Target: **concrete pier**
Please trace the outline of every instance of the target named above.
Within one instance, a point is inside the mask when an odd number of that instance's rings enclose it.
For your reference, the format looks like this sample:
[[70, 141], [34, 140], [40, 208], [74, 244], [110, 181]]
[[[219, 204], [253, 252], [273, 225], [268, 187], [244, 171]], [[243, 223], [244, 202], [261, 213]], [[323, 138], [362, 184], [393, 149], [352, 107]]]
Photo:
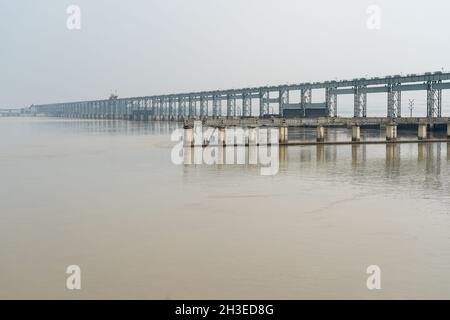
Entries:
[[360, 141], [360, 126], [358, 125], [353, 125], [352, 128], [352, 141]]
[[427, 139], [427, 124], [419, 124], [418, 129], [418, 139], [421, 140]]
[[447, 137], [450, 138], [450, 123], [448, 123], [447, 126]]
[[395, 124], [390, 124], [386, 125], [386, 140], [391, 141], [396, 140], [397, 138], [397, 125]]
[[319, 142], [324, 142], [325, 138], [325, 130], [323, 126], [317, 126], [316, 131], [316, 141]]

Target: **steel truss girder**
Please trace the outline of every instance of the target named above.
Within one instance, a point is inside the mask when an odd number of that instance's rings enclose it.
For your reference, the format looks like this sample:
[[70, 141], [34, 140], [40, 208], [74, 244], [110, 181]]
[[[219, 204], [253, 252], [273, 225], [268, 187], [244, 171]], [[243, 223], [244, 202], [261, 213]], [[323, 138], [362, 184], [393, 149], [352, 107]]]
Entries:
[[164, 99], [165, 103], [165, 115], [166, 117], [170, 117], [171, 113], [172, 105], [171, 100], [173, 99], [169, 98], [166, 98]]
[[[119, 113], [120, 104], [119, 101], [115, 100], [114, 100], [110, 102], [111, 109], [111, 113], [113, 116], [117, 116]], [[80, 114], [84, 113], [83, 112], [83, 104], [81, 104], [80, 107]]]
[[177, 115], [181, 116], [185, 116], [186, 114], [186, 97], [182, 96], [184, 97], [179, 97], [178, 102], [178, 110]]
[[147, 98], [144, 100], [144, 108], [147, 112], [150, 108], [151, 104], [151, 100]]
[[[128, 114], [128, 111], [130, 106], [130, 102], [129, 100], [125, 100], [123, 103], [123, 114], [126, 115]], [[95, 109], [94, 108], [94, 105], [92, 103], [91, 110]]]
[[94, 102], [93, 101], [91, 111], [91, 115], [93, 118], [96, 113], [97, 108], [97, 104], [98, 103]]
[[366, 117], [367, 115], [367, 93], [363, 90], [362, 89], [366, 87], [364, 86], [356, 86], [358, 87], [354, 87], [354, 117]]
[[157, 116], [158, 114], [158, 100], [156, 99], [152, 99], [152, 104], [151, 102], [152, 108], [152, 114], [153, 116]]
[[[108, 118], [112, 113], [112, 107], [113, 101], [110, 100], [106, 100], [105, 103], [105, 112]], [[76, 108], [77, 110], [77, 107]]]
[[327, 113], [329, 117], [337, 117], [337, 94], [332, 91], [336, 89], [334, 88], [326, 88], [326, 101]]
[[[135, 105], [134, 107], [134, 100], [130, 99], [131, 100], [127, 100], [127, 114], [131, 114], [134, 109]], [[94, 107], [95, 109], [95, 105], [94, 103]]]
[[303, 116], [307, 115], [306, 114], [306, 105], [311, 103], [312, 101], [312, 90], [311, 88], [301, 89], [301, 109], [302, 107]]
[[[192, 92], [191, 93], [139, 97], [119, 99], [118, 103], [119, 109], [129, 114], [133, 106], [132, 101], [136, 101], [140, 99], [166, 99], [170, 97], [177, 98], [180, 96], [194, 96], [197, 101], [202, 96], [207, 96], [210, 101], [213, 95], [220, 95], [222, 99], [229, 94], [235, 94], [237, 99], [242, 99], [243, 93], [251, 93], [253, 99], [258, 98], [261, 91], [267, 90], [272, 94], [278, 93], [281, 89], [296, 90], [323, 89], [330, 87], [336, 87], [336, 94], [354, 94], [354, 87], [364, 87], [365, 93], [372, 93], [387, 92], [389, 86], [401, 84], [400, 91], [428, 91], [427, 111], [429, 116], [436, 116], [441, 114], [442, 108], [441, 90], [445, 90], [450, 89], [450, 73], [437, 72], [418, 75], [414, 75], [400, 76], [400, 75], [366, 79], [366, 78], [338, 81], [332, 81], [309, 83], [302, 83], [290, 85], [283, 85], [236, 89], [228, 90]], [[68, 114], [72, 117], [74, 113], [83, 112], [84, 116], [98, 115], [99, 108], [103, 111], [108, 112], [108, 106], [103, 103], [99, 103], [100, 99], [93, 101], [85, 101], [81, 107], [73, 103], [63, 103], [40, 105], [32, 105], [35, 111], [43, 110], [47, 114], [63, 115]], [[269, 99], [269, 104], [277, 102], [277, 99]]]
[[128, 104], [127, 100], [122, 100], [121, 103], [121, 115], [122, 117], [127, 114], [127, 102]]
[[189, 96], [189, 112], [188, 116], [196, 116], [196, 100], [194, 96]]
[[387, 102], [387, 114], [388, 118], [394, 119], [398, 117], [401, 117], [401, 91], [398, 86], [399, 85], [390, 85], [389, 87], [388, 85]]
[[268, 90], [261, 90], [260, 93], [260, 107], [259, 114], [260, 112], [260, 117], [262, 117], [265, 115], [270, 113], [269, 106], [269, 102], [270, 94]]
[[163, 106], [163, 100], [162, 98], [158, 98], [157, 100], [157, 104], [158, 116], [162, 116], [164, 115]]
[[290, 104], [289, 103], [289, 90], [284, 88], [280, 90], [279, 91], [279, 113], [282, 117], [284, 113], [284, 105]]
[[251, 111], [252, 101], [252, 94], [249, 92], [244, 92], [242, 98], [242, 116], [247, 117], [252, 115], [252, 109]]
[[[134, 99], [130, 101], [130, 110], [133, 111], [137, 110], [138, 108], [136, 101], [136, 99], [135, 101]], [[98, 108], [98, 102], [96, 105], [96, 108]]]
[[161, 98], [161, 103], [160, 105], [162, 113], [163, 116], [167, 116], [168, 110], [168, 103], [167, 98]]
[[170, 118], [171, 117], [175, 115], [176, 107], [175, 102], [176, 104], [175, 98], [169, 98], [169, 110], [168, 114]]
[[165, 115], [164, 104], [164, 100], [165, 99], [161, 98], [159, 100], [159, 116], [163, 116]]
[[429, 118], [436, 117], [441, 117], [442, 115], [442, 89], [435, 89], [434, 86], [437, 82], [430, 82], [428, 83], [427, 94], [427, 115]]
[[227, 116], [229, 117], [236, 116], [236, 98], [235, 94], [228, 94], [227, 97]]
[[[115, 100], [111, 102], [112, 104], [112, 113], [115, 117], [116, 116], [119, 114], [120, 110], [120, 105], [119, 101]], [[80, 107], [83, 108], [83, 106]]]
[[140, 99], [133, 99], [132, 103], [132, 107], [131, 110], [133, 111], [137, 111], [141, 110], [141, 106], [142, 100]]
[[206, 96], [201, 96], [200, 99], [200, 116], [203, 117], [208, 115], [208, 97]]
[[213, 98], [213, 117], [216, 117], [221, 116], [221, 96], [217, 95], [214, 95]]
[[161, 115], [160, 110], [160, 99], [156, 98], [152, 100], [152, 105], [153, 115], [158, 116], [160, 116]]

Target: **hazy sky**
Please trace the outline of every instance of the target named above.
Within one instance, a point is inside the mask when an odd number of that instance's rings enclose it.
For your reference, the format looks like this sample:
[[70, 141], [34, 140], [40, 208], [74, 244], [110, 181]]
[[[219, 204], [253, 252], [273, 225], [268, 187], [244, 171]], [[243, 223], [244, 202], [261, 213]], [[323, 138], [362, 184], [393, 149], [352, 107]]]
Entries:
[[[0, 107], [19, 107], [43, 103], [106, 98], [116, 88], [120, 97], [232, 88], [238, 87], [325, 80], [407, 73], [417, 73], [450, 69], [450, 43], [448, 39], [450, 3], [444, 0], [384, 1], [346, 0], [337, 1], [263, 0], [135, 0], [131, 1], [115, 0], [0, 0]], [[66, 26], [67, 6], [77, 4], [81, 10], [81, 30], [69, 30]], [[371, 5], [378, 5], [381, 10], [380, 30], [370, 30], [366, 24], [369, 15], [366, 9]]]

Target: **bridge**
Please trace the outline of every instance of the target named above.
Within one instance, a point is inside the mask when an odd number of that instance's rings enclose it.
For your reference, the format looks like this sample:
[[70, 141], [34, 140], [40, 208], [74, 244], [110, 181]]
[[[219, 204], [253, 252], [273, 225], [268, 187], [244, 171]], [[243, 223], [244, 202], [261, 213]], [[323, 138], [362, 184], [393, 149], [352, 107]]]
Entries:
[[31, 113], [32, 112], [28, 109], [24, 109], [23, 108], [19, 109], [0, 109], [0, 117], [17, 117], [21, 116], [30, 115]]
[[[427, 140], [427, 131], [437, 128], [446, 130], [450, 138], [450, 127], [449, 118], [442, 117], [442, 91], [450, 88], [450, 73], [438, 72], [428, 72], [424, 74], [400, 75], [337, 81], [331, 81], [225, 90], [207, 91], [176, 94], [122, 98], [112, 95], [109, 99], [36, 105], [30, 107], [31, 112], [58, 117], [100, 119], [155, 120], [184, 121], [188, 134], [194, 125], [194, 120], [202, 120], [206, 125], [219, 128], [222, 135], [226, 126], [245, 126], [251, 128], [262, 126], [270, 126], [279, 128], [282, 143], [288, 143], [288, 126], [315, 126], [317, 130], [317, 142], [323, 142], [325, 138], [325, 126], [352, 126], [352, 142], [360, 142], [360, 126], [386, 126], [386, 141], [397, 141], [397, 127], [418, 127], [418, 138], [423, 141]], [[402, 93], [408, 91], [426, 91], [427, 116], [422, 118], [405, 118], [401, 117]], [[367, 117], [367, 95], [372, 93], [385, 93], [387, 97], [386, 117]], [[354, 95], [354, 118], [338, 118], [338, 95]], [[312, 103], [312, 90], [324, 90], [325, 101], [321, 103]], [[252, 104], [256, 100], [259, 107], [258, 114], [253, 114]], [[294, 92], [299, 93], [299, 101], [293, 101], [289, 96]], [[271, 112], [271, 104], [277, 104], [277, 113]]]
[[[373, 93], [386, 93], [387, 98], [386, 119], [395, 119], [401, 117], [401, 102], [402, 92], [409, 91], [427, 91], [427, 119], [442, 118], [442, 90], [450, 89], [450, 73], [436, 72], [429, 72], [421, 75], [413, 74], [404, 76], [398, 75], [379, 78], [362, 78], [350, 80], [320, 82], [224, 90], [123, 98], [113, 96], [109, 99], [99, 100], [57, 103], [31, 106], [31, 111], [49, 116], [73, 118], [107, 119], [150, 120], [168, 120], [179, 121], [189, 119], [202, 119], [226, 117], [231, 118], [239, 118], [276, 116], [286, 118], [310, 118], [325, 117], [334, 118], [338, 117], [338, 95], [354, 95], [354, 118], [367, 118], [367, 95]], [[317, 89], [325, 90], [325, 101], [318, 103], [312, 103], [312, 92]], [[300, 93], [298, 101], [289, 98], [295, 92]], [[255, 101], [259, 108], [251, 108]], [[259, 109], [258, 113], [254, 115], [253, 109]]]

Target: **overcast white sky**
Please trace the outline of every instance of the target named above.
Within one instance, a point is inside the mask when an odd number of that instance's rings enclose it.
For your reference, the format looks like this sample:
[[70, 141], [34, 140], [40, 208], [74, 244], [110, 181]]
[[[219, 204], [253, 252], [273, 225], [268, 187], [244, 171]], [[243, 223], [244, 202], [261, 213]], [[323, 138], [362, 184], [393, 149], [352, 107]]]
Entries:
[[[115, 0], [0, 0], [0, 107], [19, 107], [42, 103], [105, 98], [116, 88], [120, 97], [232, 88], [238, 87], [350, 78], [358, 77], [445, 70], [450, 70], [450, 44], [448, 32], [450, 28], [450, 2], [443, 0], [414, 1], [318, 0], [136, 0], [131, 1]], [[67, 8], [72, 3], [81, 8], [81, 30], [69, 30], [66, 26]], [[368, 5], [378, 5], [381, 10], [381, 30], [371, 30], [366, 27]]]

